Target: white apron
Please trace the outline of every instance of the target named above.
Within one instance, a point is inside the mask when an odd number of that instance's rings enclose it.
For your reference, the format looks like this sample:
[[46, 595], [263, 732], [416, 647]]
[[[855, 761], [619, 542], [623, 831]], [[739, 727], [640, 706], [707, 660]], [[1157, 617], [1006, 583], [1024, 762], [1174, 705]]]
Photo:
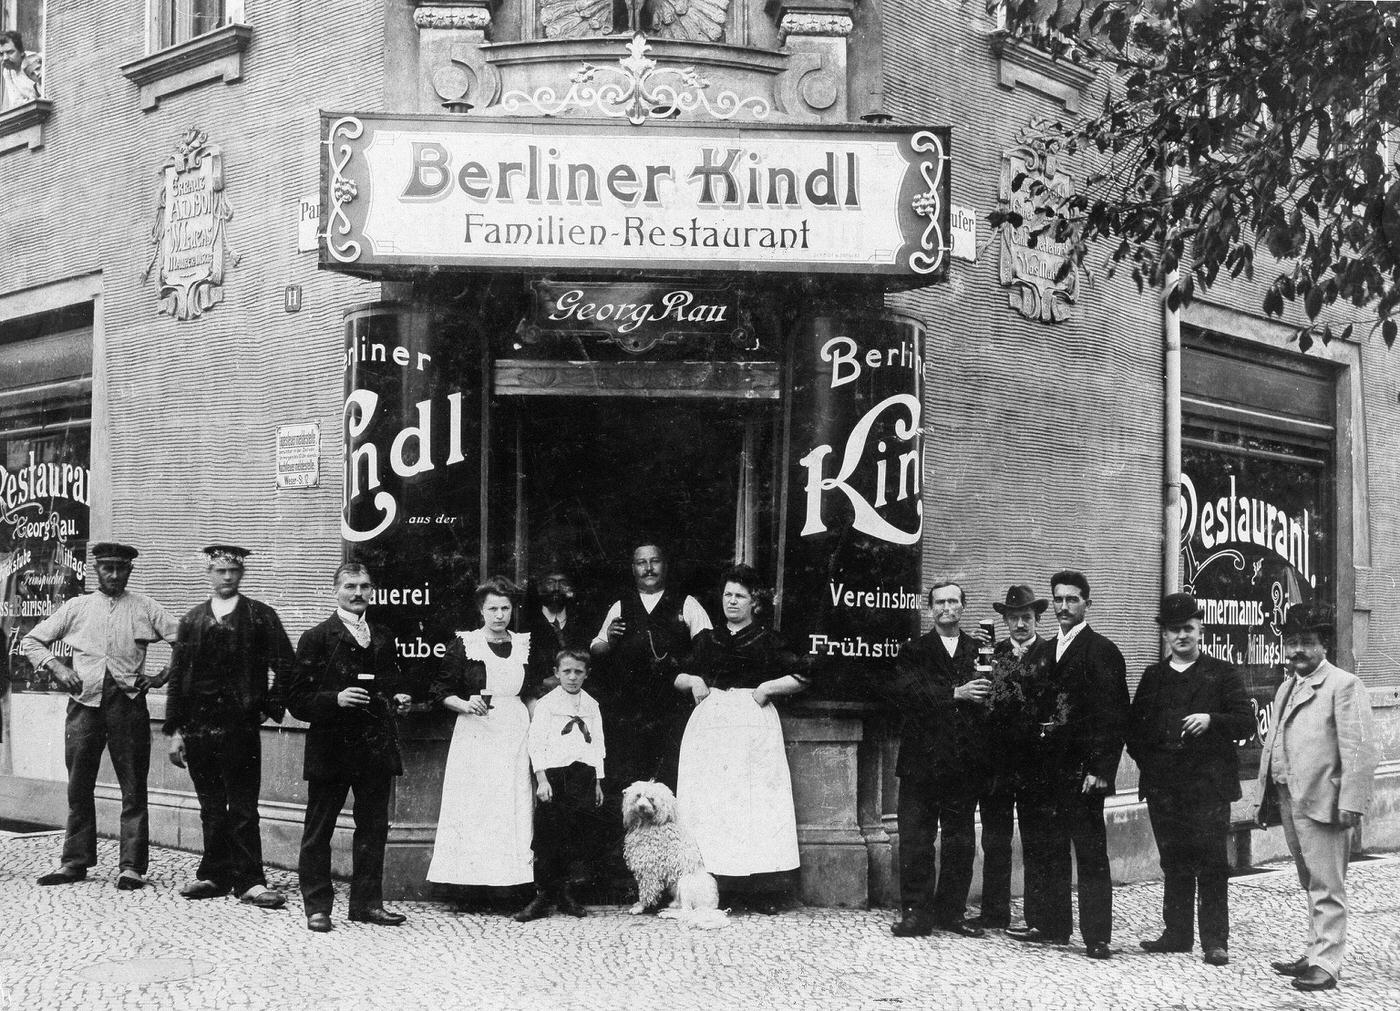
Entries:
[[486, 664], [486, 692], [492, 696], [490, 712], [484, 717], [458, 714], [445, 766], [441, 806], [435, 844], [427, 880], [439, 883], [480, 886], [511, 886], [533, 881], [532, 842], [533, 797], [527, 746], [529, 715], [519, 695], [524, 680], [529, 634], [512, 632], [510, 656], [502, 660], [491, 651], [481, 630], [458, 634], [464, 643], [468, 658]]
[[751, 689], [714, 690], [692, 711], [679, 751], [678, 794], [680, 821], [697, 841], [707, 872], [735, 876], [791, 870], [800, 866], [791, 781], [778, 712], [772, 704], [761, 707], [753, 701]]

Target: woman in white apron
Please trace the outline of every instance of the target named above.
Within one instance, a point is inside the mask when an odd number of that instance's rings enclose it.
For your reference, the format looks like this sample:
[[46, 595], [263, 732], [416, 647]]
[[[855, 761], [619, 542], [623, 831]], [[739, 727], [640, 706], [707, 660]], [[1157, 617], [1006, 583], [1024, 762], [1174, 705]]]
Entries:
[[755, 621], [761, 587], [755, 570], [742, 564], [723, 573], [722, 601], [725, 624], [700, 633], [675, 687], [691, 693], [696, 705], [688, 721], [680, 749], [677, 793], [681, 821], [695, 838], [707, 870], [718, 877], [728, 899], [737, 900], [758, 911], [771, 912], [792, 884], [790, 873], [800, 864], [790, 775], [779, 717], [772, 699], [802, 691], [810, 681], [773, 631]]
[[476, 589], [476, 601], [484, 622], [483, 628], [459, 633], [447, 655], [433, 695], [447, 708], [458, 714], [445, 766], [440, 813], [433, 855], [427, 875], [428, 881], [451, 885], [508, 887], [532, 883], [532, 830], [533, 802], [527, 746], [529, 715], [520, 695], [529, 653], [529, 634], [509, 632], [514, 586], [502, 577], [492, 577]]

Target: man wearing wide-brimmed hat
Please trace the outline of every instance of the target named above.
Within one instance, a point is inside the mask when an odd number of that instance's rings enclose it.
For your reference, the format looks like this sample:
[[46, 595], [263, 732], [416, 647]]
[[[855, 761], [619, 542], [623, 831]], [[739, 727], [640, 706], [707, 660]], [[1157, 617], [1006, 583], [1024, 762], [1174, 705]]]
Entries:
[[[1280, 822], [1309, 902], [1310, 920], [1307, 949], [1296, 960], [1271, 962], [1274, 971], [1293, 978], [1294, 988], [1311, 991], [1335, 988], [1346, 949], [1347, 917], [1345, 883], [1353, 830], [1359, 826], [1370, 805], [1378, 756], [1369, 694], [1359, 678], [1330, 664], [1326, 656], [1335, 630], [1331, 613], [1325, 606], [1294, 606], [1282, 626], [1284, 657], [1292, 673], [1279, 687], [1271, 712], [1270, 728], [1261, 759], [1259, 777], [1261, 805], [1255, 816], [1261, 826]], [[1277, 817], [1266, 812], [1264, 800], [1276, 800]]]
[[1140, 768], [1139, 797], [1146, 800], [1164, 877], [1163, 930], [1159, 937], [1140, 941], [1140, 948], [1150, 953], [1189, 952], [1193, 946], [1195, 920], [1198, 915], [1200, 944], [1206, 964], [1221, 966], [1228, 964], [1228, 841], [1231, 802], [1241, 797], [1236, 742], [1252, 735], [1255, 721], [1244, 681], [1237, 668], [1202, 651], [1203, 612], [1193, 595], [1175, 592], [1163, 598], [1157, 618], [1169, 656], [1145, 669], [1130, 711], [1127, 749]]
[[980, 913], [975, 922], [985, 928], [1006, 929], [1010, 924], [1010, 891], [1015, 813], [1026, 737], [1031, 720], [1027, 713], [1024, 683], [1034, 670], [1036, 648], [1045, 641], [1038, 635], [1037, 622], [1048, 606], [1048, 600], [1037, 598], [1030, 585], [1021, 584], [1008, 587], [1004, 601], [991, 604], [1004, 621], [1009, 637], [997, 643], [993, 653], [993, 690], [986, 728], [989, 763], [979, 803], [983, 860], [983, 881]]
[[296, 669], [295, 655], [276, 610], [239, 592], [249, 551], [236, 545], [212, 544], [204, 548], [212, 596], [181, 618], [172, 664], [164, 730], [170, 738], [169, 756], [173, 764], [188, 769], [200, 806], [204, 851], [195, 879], [180, 889], [186, 899], [205, 899], [235, 893], [243, 902], [267, 909], [281, 908], [285, 896], [267, 886], [262, 863], [258, 808], [261, 773], [261, 724], [265, 718], [280, 722], [285, 709], [284, 696]]
[[[150, 677], [144, 673], [147, 645], [156, 639], [174, 640], [178, 622], [154, 599], [126, 588], [138, 549], [121, 543], [100, 542], [89, 545], [88, 556], [96, 571], [99, 592], [70, 598], [22, 639], [23, 653], [37, 669], [48, 669], [55, 683], [70, 691], [65, 727], [65, 763], [68, 770], [68, 818], [60, 866], [37, 880], [42, 886], [82, 881], [96, 861], [96, 816], [94, 792], [104, 746], [110, 755], [121, 793], [119, 890], [143, 888], [148, 864], [147, 780], [151, 741], [146, 691], [164, 683], [164, 677]], [[71, 667], [59, 654], [71, 655]]]

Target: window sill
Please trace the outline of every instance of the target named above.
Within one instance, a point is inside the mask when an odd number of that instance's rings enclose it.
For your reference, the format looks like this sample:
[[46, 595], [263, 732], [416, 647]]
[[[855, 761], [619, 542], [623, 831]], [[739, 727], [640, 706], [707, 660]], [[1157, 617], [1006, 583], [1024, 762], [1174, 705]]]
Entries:
[[250, 25], [230, 24], [190, 40], [121, 66], [122, 74], [139, 87], [141, 108], [145, 111], [154, 110], [163, 97], [215, 80], [233, 83], [241, 78], [243, 53], [249, 46], [254, 31]]
[[1071, 113], [1078, 113], [1084, 92], [1097, 76], [1096, 71], [1064, 58], [1057, 58], [1026, 40], [1001, 35], [993, 41], [993, 50], [998, 57], [1001, 86], [1009, 88], [1024, 86], [1057, 100]]
[[27, 146], [31, 151], [43, 147], [43, 128], [51, 113], [53, 104], [51, 100], [40, 98], [19, 106], [0, 115], [0, 154]]

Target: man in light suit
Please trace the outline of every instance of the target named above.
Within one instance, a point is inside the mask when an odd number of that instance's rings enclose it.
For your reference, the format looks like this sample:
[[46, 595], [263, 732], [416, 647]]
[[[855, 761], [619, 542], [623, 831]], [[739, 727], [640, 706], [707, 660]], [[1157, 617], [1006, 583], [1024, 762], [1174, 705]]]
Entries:
[[[1346, 951], [1346, 907], [1345, 882], [1353, 829], [1358, 827], [1369, 806], [1378, 758], [1369, 696], [1363, 683], [1353, 674], [1333, 666], [1325, 657], [1334, 629], [1331, 613], [1323, 607], [1299, 607], [1290, 610], [1282, 630], [1285, 658], [1293, 673], [1278, 688], [1260, 766], [1260, 807], [1255, 816], [1261, 826], [1280, 823], [1308, 899], [1311, 918], [1307, 951], [1295, 961], [1270, 963], [1276, 972], [1293, 978], [1292, 986], [1303, 991], [1334, 989]], [[1276, 798], [1277, 818], [1268, 809]]]
[[[985, 930], [965, 916], [965, 905], [972, 881], [975, 855], [975, 808], [983, 777], [986, 710], [992, 683], [975, 670], [979, 642], [959, 628], [965, 594], [955, 582], [937, 582], [928, 593], [935, 627], [918, 640], [905, 645], [898, 657], [888, 692], [904, 713], [896, 772], [900, 780], [898, 800], [900, 902], [903, 916], [890, 927], [894, 937], [925, 937], [937, 929], [973, 938], [984, 937]], [[941, 829], [942, 840], [935, 869], [935, 843]]]

